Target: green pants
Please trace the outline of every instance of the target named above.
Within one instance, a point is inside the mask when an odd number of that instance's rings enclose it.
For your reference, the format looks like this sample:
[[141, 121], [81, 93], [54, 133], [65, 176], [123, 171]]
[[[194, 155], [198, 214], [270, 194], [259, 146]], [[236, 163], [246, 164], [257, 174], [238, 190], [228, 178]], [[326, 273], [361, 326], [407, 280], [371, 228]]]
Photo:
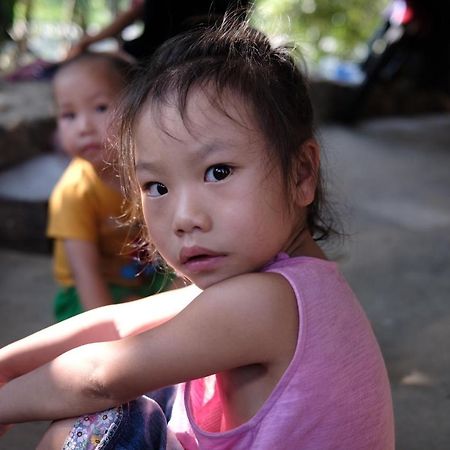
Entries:
[[[148, 296], [165, 290], [173, 279], [172, 274], [156, 274], [148, 284], [144, 286], [132, 287], [128, 287], [111, 284], [108, 285], [109, 291], [114, 303], [120, 303], [125, 299], [131, 296], [135, 296], [139, 298]], [[56, 321], [59, 322], [83, 312], [83, 308], [75, 286], [60, 288], [55, 297], [53, 310]]]

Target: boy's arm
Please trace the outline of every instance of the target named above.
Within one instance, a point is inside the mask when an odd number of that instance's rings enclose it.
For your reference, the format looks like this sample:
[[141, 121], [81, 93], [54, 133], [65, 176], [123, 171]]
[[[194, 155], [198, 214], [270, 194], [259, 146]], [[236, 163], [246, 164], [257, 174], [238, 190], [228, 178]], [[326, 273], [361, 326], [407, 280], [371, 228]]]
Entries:
[[94, 242], [84, 240], [72, 239], [65, 239], [63, 242], [64, 247], [74, 278], [77, 292], [84, 310], [88, 310], [113, 303], [113, 302], [106, 283], [102, 275], [100, 266], [101, 262], [97, 246]]
[[195, 285], [186, 287], [162, 293], [143, 299], [121, 304], [111, 305], [88, 311], [42, 330], [27, 337], [6, 346], [0, 349], [0, 383], [10, 380], [28, 372], [52, 360], [61, 354], [71, 349], [88, 343], [113, 340], [136, 334], [161, 324], [180, 312], [201, 292]]

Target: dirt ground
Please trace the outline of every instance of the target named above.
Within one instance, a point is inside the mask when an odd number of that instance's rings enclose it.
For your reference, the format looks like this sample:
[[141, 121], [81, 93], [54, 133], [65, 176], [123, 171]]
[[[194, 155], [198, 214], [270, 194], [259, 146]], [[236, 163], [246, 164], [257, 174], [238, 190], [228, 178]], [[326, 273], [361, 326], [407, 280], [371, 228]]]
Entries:
[[[342, 245], [329, 248], [329, 254], [336, 259], [359, 297], [373, 325], [385, 358], [392, 386], [396, 422], [397, 450], [448, 450], [450, 446], [450, 353], [448, 349], [450, 338], [450, 115], [402, 119], [373, 120], [352, 129], [330, 124], [320, 129], [319, 134], [325, 152], [329, 189], [336, 202], [348, 235]], [[51, 273], [51, 262], [49, 256], [0, 249], [0, 346], [51, 323], [51, 299], [55, 291]], [[46, 424], [17, 425], [0, 443], [0, 450], [32, 450]]]

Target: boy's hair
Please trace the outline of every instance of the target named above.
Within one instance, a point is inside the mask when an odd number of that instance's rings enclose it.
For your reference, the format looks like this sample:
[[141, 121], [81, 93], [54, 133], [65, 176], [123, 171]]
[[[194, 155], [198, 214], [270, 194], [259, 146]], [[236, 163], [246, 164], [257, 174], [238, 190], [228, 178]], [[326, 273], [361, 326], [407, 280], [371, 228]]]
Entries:
[[134, 66], [132, 61], [127, 57], [118, 53], [96, 52], [87, 50], [61, 63], [53, 74], [53, 80], [59, 76], [66, 68], [80, 64], [98, 63], [99, 62], [103, 63], [111, 68], [114, 74], [118, 75], [122, 80], [124, 84], [130, 77]]
[[[239, 21], [227, 18], [222, 24], [193, 30], [173, 38], [159, 48], [147, 66], [141, 67], [126, 92], [118, 114], [119, 125], [119, 159], [122, 163], [122, 179], [126, 194], [135, 199], [139, 192], [134, 175], [134, 142], [135, 122], [147, 101], [155, 108], [162, 107], [174, 99], [182, 117], [185, 112], [189, 94], [196, 88], [204, 88], [203, 92], [207, 93], [215, 106], [227, 113], [223, 106], [227, 93], [237, 94], [249, 107], [257, 126], [268, 144], [269, 157], [280, 167], [287, 194], [291, 195], [298, 180], [298, 161], [302, 159], [302, 148], [304, 143], [314, 136], [314, 117], [306, 79], [286, 48], [273, 48], [264, 34]], [[306, 226], [316, 240], [327, 238], [333, 230], [322, 217], [322, 200], [323, 192], [320, 171], [314, 174], [317, 180], [317, 189], [314, 202], [307, 209]], [[138, 218], [142, 215], [140, 203], [134, 200], [131, 217]]]

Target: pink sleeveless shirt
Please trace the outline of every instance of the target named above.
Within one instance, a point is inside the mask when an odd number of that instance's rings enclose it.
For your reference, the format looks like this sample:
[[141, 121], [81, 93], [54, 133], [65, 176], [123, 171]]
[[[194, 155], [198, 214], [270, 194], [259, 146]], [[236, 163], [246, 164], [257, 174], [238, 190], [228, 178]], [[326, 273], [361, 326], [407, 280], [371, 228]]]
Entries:
[[220, 395], [215, 388], [215, 377], [188, 382], [185, 387], [184, 400], [190, 425], [182, 432], [174, 422], [177, 439], [185, 449], [220, 450], [271, 450], [275, 449], [298, 450], [394, 450], [394, 423], [390, 387], [383, 359], [370, 325], [359, 303], [334, 263], [313, 258], [302, 257], [290, 258], [282, 253], [276, 260], [265, 267], [262, 272], [277, 272], [289, 281], [296, 295], [300, 320], [297, 346], [293, 359], [271, 394], [257, 413], [247, 422], [232, 430], [220, 433], [221, 413]]

